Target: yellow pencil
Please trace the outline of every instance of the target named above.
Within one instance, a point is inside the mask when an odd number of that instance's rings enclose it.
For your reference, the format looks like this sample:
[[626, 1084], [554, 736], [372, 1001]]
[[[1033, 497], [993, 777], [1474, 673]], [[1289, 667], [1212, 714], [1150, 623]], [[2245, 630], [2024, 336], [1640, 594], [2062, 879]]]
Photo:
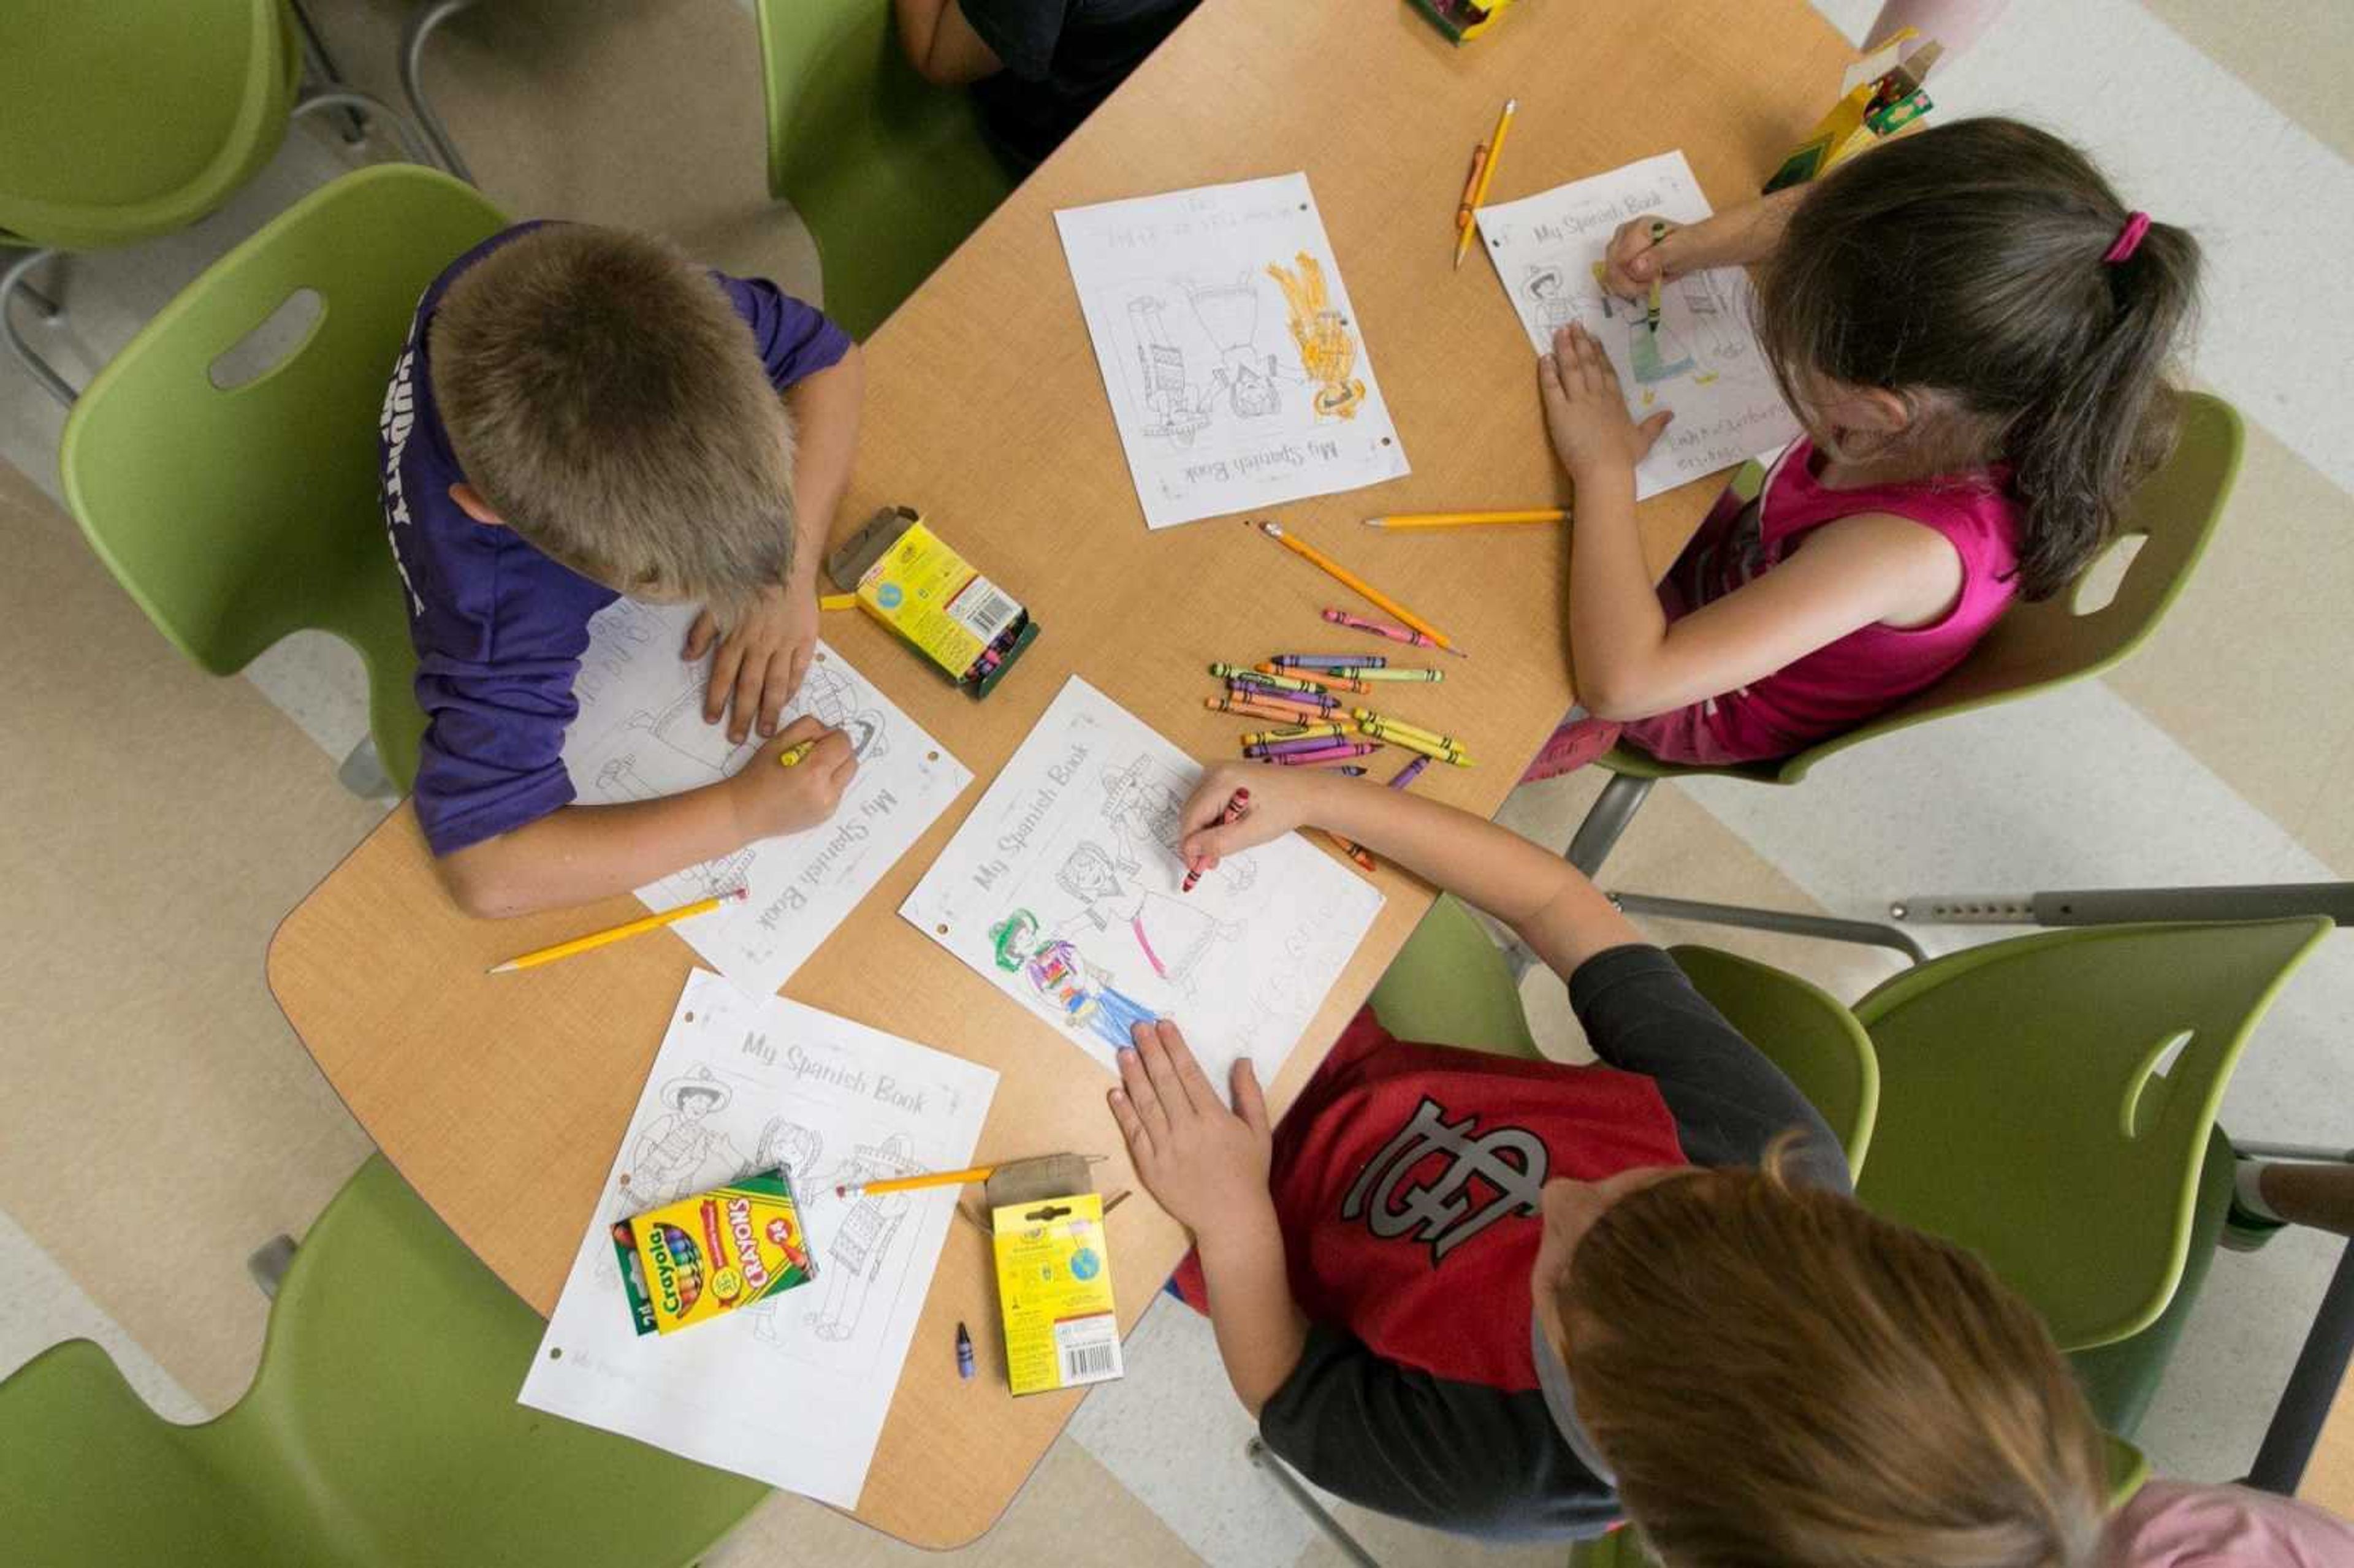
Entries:
[[1436, 646], [1461, 655], [1446, 635], [1392, 599], [1375, 589], [1312, 546], [1289, 535], [1276, 522], [1263, 521], [1257, 524], [1264, 533], [1383, 609], [1394, 616], [1407, 627], [1429, 638]]
[[491, 968], [485, 973], [497, 974], [519, 970], [557, 960], [711, 911], [726, 903], [748, 899], [749, 887], [738, 887], [733, 891], [652, 915], [601, 931], [586, 935], [522, 955]]
[[1392, 514], [1365, 518], [1364, 526], [1393, 530], [1430, 529], [1472, 526], [1557, 524], [1570, 520], [1568, 509], [1552, 509], [1449, 512]]
[[821, 595], [819, 599], [819, 605], [822, 611], [831, 611], [855, 609], [859, 602], [858, 596], [854, 593]]
[[1508, 100], [1501, 110], [1495, 130], [1490, 140], [1488, 158], [1477, 179], [1469, 203], [1474, 214], [1472, 221], [1460, 230], [1453, 262], [1454, 269], [1459, 270], [1478, 228], [1476, 210], [1484, 204], [1502, 152], [1506, 135], [1517, 107], [1516, 100]]
[[997, 1168], [991, 1165], [864, 1182], [838, 1184], [834, 1189], [837, 1198], [888, 1193], [960, 1184], [987, 1180]]

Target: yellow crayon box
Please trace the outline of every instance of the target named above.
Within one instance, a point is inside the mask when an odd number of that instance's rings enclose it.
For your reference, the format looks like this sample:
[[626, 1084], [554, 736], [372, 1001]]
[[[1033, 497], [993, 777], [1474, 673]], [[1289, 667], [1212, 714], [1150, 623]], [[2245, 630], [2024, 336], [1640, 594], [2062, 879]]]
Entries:
[[1049, 1200], [1000, 1206], [992, 1211], [994, 1255], [1012, 1393], [1017, 1396], [1116, 1380], [1124, 1372], [1099, 1194], [1085, 1192]]
[[919, 512], [901, 505], [883, 508], [829, 557], [828, 571], [839, 589], [854, 594], [861, 608], [928, 659], [951, 683], [976, 698], [986, 696], [1038, 634], [1038, 625], [1022, 603], [975, 569], [932, 531]]
[[778, 1166], [615, 1223], [611, 1234], [638, 1334], [668, 1333], [705, 1321], [809, 1282], [815, 1273], [786, 1168]]

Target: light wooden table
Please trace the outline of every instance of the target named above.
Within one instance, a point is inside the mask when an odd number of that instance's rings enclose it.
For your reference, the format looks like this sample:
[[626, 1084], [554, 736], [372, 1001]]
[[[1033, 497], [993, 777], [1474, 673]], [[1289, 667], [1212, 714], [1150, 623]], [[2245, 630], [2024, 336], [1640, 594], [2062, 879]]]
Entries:
[[[1484, 764], [1426, 773], [1423, 791], [1490, 816], [1570, 701], [1563, 618], [1566, 538], [1548, 531], [1387, 537], [1356, 524], [1369, 511], [1543, 503], [1564, 492], [1541, 425], [1530, 347], [1487, 263], [1449, 270], [1450, 224], [1469, 154], [1509, 94], [1522, 104], [1493, 196], [1510, 199], [1680, 145], [1715, 206], [1743, 200], [1827, 103], [1850, 52], [1802, 0], [1727, 0], [1646, 8], [1541, 1], [1517, 8], [1492, 37], [1458, 51], [1399, 4], [1211, 0], [873, 339], [858, 471], [840, 520], [850, 525], [886, 501], [919, 504], [960, 549], [1033, 607], [1044, 636], [985, 704], [955, 694], [862, 619], [830, 620], [828, 638], [975, 772], [977, 782], [787, 986], [792, 998], [995, 1066], [1002, 1076], [977, 1158], [1121, 1148], [1102, 1100], [1108, 1080], [1063, 1033], [1012, 1005], [896, 916], [896, 906], [1073, 671], [1200, 756], [1231, 755], [1237, 724], [1203, 711], [1206, 662], [1326, 642], [1316, 611], [1349, 596], [1235, 519], [1147, 534], [1050, 216], [1059, 207], [1306, 169], [1415, 473], [1385, 487], [1283, 507], [1281, 519], [1447, 629], [1464, 649], [1434, 710]], [[551, 1309], [692, 959], [684, 943], [663, 934], [539, 972], [486, 980], [488, 962], [631, 915], [631, 901], [498, 924], [465, 919], [443, 896], [407, 808], [372, 834], [284, 923], [270, 949], [269, 980], [289, 1019], [362, 1126], [456, 1233], [536, 1309]], [[1079, 1395], [1005, 1396], [991, 1271], [980, 1234], [953, 1226], [856, 1514], [877, 1528], [929, 1548], [967, 1542], [992, 1523], [1075, 1410]], [[1430, 890], [1384, 868], [1385, 910], [1274, 1086], [1287, 1105], [1428, 905]], [[1185, 1245], [1180, 1229], [1141, 1195], [1116, 1211], [1111, 1248], [1124, 1329], [1148, 1306]], [[1649, 502], [1640, 516], [1654, 565], [1663, 567], [1712, 498], [1704, 483]], [[976, 1330], [984, 1377], [960, 1386], [949, 1350], [959, 1319]], [[1098, 1169], [1106, 1192], [1131, 1183], [1124, 1158]]]

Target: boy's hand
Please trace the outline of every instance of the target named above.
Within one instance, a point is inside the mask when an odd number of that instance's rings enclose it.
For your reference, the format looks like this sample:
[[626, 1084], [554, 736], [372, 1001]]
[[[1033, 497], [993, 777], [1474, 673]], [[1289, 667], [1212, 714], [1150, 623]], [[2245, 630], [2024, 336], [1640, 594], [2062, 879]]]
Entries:
[[[757, 721], [760, 736], [776, 736], [782, 707], [797, 694], [812, 656], [819, 629], [819, 612], [813, 582], [800, 581], [763, 589], [735, 630], [719, 641], [706, 690], [704, 716], [706, 723], [716, 723], [727, 713], [730, 742], [741, 745]], [[713, 644], [717, 624], [707, 609], [695, 620], [682, 653], [689, 661], [700, 659]]]
[[[1222, 763], [1211, 766], [1180, 811], [1180, 854], [1190, 869], [1215, 870], [1223, 856], [1270, 842], [1306, 821], [1305, 798], [1315, 780], [1296, 776], [1310, 772], [1248, 764]], [[1247, 807], [1235, 823], [1216, 825], [1237, 788], [1251, 791]]]
[[1558, 458], [1575, 481], [1633, 471], [1673, 418], [1671, 410], [1660, 409], [1637, 425], [1629, 416], [1616, 371], [1601, 344], [1581, 323], [1572, 323], [1555, 334], [1552, 353], [1539, 355], [1540, 387], [1548, 428]]
[[1222, 1221], [1238, 1220], [1268, 1208], [1272, 1136], [1261, 1090], [1248, 1059], [1235, 1062], [1230, 1084], [1235, 1110], [1227, 1110], [1172, 1021], [1135, 1025], [1132, 1047], [1119, 1052], [1121, 1086], [1108, 1091], [1109, 1107], [1128, 1145], [1139, 1178], [1165, 1211], [1197, 1234]]
[[[802, 831], [830, 819], [859, 765], [846, 736], [805, 715], [797, 718], [720, 787], [730, 790], [744, 842]], [[777, 760], [789, 747], [812, 738], [817, 743], [798, 765], [786, 768]]]
[[[1693, 262], [1691, 231], [1672, 221], [1644, 214], [1619, 226], [1606, 249], [1602, 282], [1607, 291], [1630, 299], [1646, 298], [1653, 280], [1669, 282], [1699, 269]], [[1650, 232], [1653, 222], [1662, 223], [1667, 230], [1655, 244]]]

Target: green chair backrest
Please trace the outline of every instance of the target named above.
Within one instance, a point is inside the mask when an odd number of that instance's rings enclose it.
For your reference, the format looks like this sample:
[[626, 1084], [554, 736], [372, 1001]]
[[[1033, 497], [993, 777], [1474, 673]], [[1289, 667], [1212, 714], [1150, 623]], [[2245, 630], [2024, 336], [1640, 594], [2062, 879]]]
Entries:
[[[373, 732], [387, 773], [405, 789], [413, 776], [423, 721], [410, 689], [415, 662], [379, 494], [376, 440], [389, 382], [421, 291], [457, 256], [505, 225], [505, 217], [473, 187], [415, 164], [363, 168], [310, 194], [212, 266], [154, 318], [91, 383], [74, 407], [62, 439], [60, 462], [67, 502], [99, 556], [165, 636], [207, 672], [229, 675], [292, 630], [311, 626], [340, 635], [359, 652], [369, 671]], [[257, 378], [224, 392], [212, 380], [214, 364], [303, 289], [323, 305], [303, 340]]]
[[1870, 1208], [1971, 1248], [2043, 1313], [2063, 1351], [2113, 1342], [2147, 1328], [2169, 1303], [2184, 1266], [2204, 1150], [2228, 1076], [2254, 1026], [2288, 974], [2332, 927], [2323, 918], [2090, 927], [2033, 935], [1954, 952], [1893, 978], [1854, 1007], [1877, 1052], [1882, 1088], [1876, 1133], [1857, 1194]]
[[1711, 768], [1662, 763], [1630, 747], [1615, 747], [1602, 761], [1614, 771], [1651, 778], [1713, 773], [1778, 784], [1796, 784], [1818, 763], [1841, 751], [1921, 723], [2044, 692], [2111, 668], [2140, 647], [2180, 594], [2212, 535], [2237, 474], [2245, 437], [2240, 416], [2229, 403], [2207, 393], [2183, 394], [2179, 439], [2170, 458], [2137, 488], [2112, 549], [2140, 541], [2112, 599], [2095, 609], [2084, 607], [2089, 583], [2102, 577], [2097, 559], [2069, 588], [2041, 603], [2017, 603], [1952, 674], [1884, 716], [1781, 760]]
[[111, 0], [103, 5], [27, 3], [9, 5], [0, 31], [0, 227], [34, 246], [81, 250], [120, 245], [183, 228], [219, 207], [272, 155], [283, 138], [300, 68], [281, 0]]
[[1679, 946], [1670, 953], [1697, 990], [1797, 1086], [1839, 1139], [1851, 1174], [1861, 1174], [1870, 1147], [1880, 1098], [1879, 1067], [1872, 1041], [1852, 1012], [1833, 996], [1795, 975], [1726, 952], [1701, 946]]
[[299, 1247], [272, 1308], [260, 1369], [246, 1397], [217, 1420], [187, 1427], [164, 1422], [146, 1408], [96, 1345], [77, 1340], [51, 1348], [0, 1385], [0, 1494], [8, 1498], [5, 1555], [12, 1563], [175, 1563], [262, 1565], [564, 1563], [569, 1568], [652, 1568], [692, 1562], [769, 1494], [765, 1486], [518, 1405], [514, 1399], [545, 1326], [449, 1233], [381, 1158], [373, 1157], [329, 1206]]
[[[1878, 1073], [1870, 1039], [1847, 1008], [1820, 989], [1785, 972], [1711, 948], [1681, 946], [1670, 954], [1699, 991], [1791, 1079], [1840, 1137], [1851, 1171], [1860, 1170], [1869, 1143], [1878, 1098]], [[1506, 956], [1469, 908], [1451, 895], [1439, 896], [1368, 997], [1384, 1027], [1399, 1037], [1527, 1059], [1540, 1059]]]
[[894, 34], [891, 0], [758, 0], [758, 15], [766, 83], [769, 185], [772, 196], [790, 201], [812, 232], [822, 261], [824, 308], [854, 337], [864, 340], [1002, 200], [1013, 183], [982, 140], [969, 94], [927, 84], [906, 61]]

